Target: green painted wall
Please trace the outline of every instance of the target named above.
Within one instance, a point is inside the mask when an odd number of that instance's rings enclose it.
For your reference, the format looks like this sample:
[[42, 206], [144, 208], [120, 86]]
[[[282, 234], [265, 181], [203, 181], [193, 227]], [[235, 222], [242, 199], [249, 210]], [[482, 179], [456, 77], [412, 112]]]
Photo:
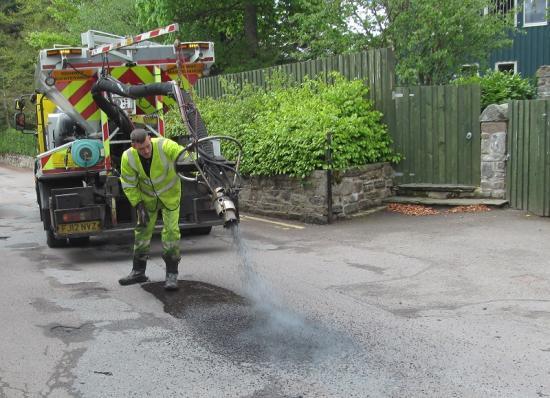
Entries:
[[[550, 65], [550, 24], [543, 26], [523, 26], [523, 0], [516, 0], [515, 3], [518, 10], [516, 18], [517, 26], [521, 31], [513, 36], [513, 44], [509, 47], [497, 50], [490, 55], [488, 68], [494, 69], [496, 62], [517, 61], [517, 71], [523, 76], [534, 76], [538, 68], [543, 65]], [[550, 2], [547, 0], [547, 6]]]
[[510, 47], [500, 49], [491, 54], [489, 61], [489, 66], [492, 70], [496, 62], [511, 61], [517, 61], [518, 72], [523, 76], [534, 76], [538, 68], [543, 65], [550, 65], [550, 25], [540, 26], [522, 28], [522, 33], [514, 35], [514, 44]]

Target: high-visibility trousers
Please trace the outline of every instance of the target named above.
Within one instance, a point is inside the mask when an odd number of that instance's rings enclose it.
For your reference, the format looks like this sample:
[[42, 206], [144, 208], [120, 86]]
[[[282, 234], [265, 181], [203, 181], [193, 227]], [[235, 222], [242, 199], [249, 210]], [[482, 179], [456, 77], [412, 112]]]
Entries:
[[147, 209], [149, 217], [149, 221], [146, 226], [136, 226], [134, 233], [135, 237], [134, 246], [134, 254], [139, 256], [148, 255], [150, 251], [150, 242], [156, 223], [159, 209], [162, 213], [163, 227], [161, 236], [163, 257], [175, 258], [180, 259], [180, 236], [179, 221], [180, 209], [179, 205], [176, 209], [167, 209], [162, 204], [158, 204], [154, 210]]

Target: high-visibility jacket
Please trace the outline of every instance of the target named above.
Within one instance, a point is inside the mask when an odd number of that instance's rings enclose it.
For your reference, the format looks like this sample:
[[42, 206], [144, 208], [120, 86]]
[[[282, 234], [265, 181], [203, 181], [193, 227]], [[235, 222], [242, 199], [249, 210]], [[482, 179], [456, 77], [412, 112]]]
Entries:
[[132, 147], [128, 149], [123, 153], [121, 163], [121, 184], [125, 194], [132, 206], [136, 206], [142, 200], [146, 207], [152, 210], [158, 206], [158, 199], [168, 208], [173, 209], [179, 205], [181, 194], [181, 181], [174, 168], [174, 162], [183, 150], [183, 147], [170, 139], [160, 138], [151, 138], [153, 156], [149, 176], [145, 172], [140, 160], [138, 151]]

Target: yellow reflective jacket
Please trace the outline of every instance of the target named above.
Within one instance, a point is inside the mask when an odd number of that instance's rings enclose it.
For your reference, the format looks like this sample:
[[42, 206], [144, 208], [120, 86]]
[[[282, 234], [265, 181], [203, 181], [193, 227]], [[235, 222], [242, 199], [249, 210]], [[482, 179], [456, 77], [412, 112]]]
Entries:
[[160, 138], [151, 138], [153, 156], [150, 171], [150, 176], [147, 176], [140, 161], [138, 151], [133, 148], [129, 148], [123, 153], [121, 163], [121, 184], [125, 194], [132, 206], [136, 206], [142, 200], [146, 207], [152, 210], [157, 206], [158, 198], [168, 209], [173, 209], [179, 205], [181, 194], [181, 181], [177, 175], [174, 166], [174, 162], [184, 148], [170, 139]]

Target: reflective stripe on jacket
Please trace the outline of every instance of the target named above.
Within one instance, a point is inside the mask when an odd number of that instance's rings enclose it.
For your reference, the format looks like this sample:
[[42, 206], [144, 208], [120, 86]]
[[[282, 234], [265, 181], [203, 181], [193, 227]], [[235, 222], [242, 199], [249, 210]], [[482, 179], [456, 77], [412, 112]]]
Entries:
[[174, 169], [174, 162], [184, 148], [170, 139], [160, 138], [151, 138], [153, 156], [150, 171], [150, 176], [148, 177], [143, 168], [140, 160], [138, 151], [133, 148], [129, 148], [123, 153], [121, 163], [121, 184], [125, 194], [132, 206], [136, 206], [142, 200], [148, 209], [155, 208], [157, 201], [157, 196], [167, 208], [174, 208], [179, 205], [181, 194], [181, 182]]

